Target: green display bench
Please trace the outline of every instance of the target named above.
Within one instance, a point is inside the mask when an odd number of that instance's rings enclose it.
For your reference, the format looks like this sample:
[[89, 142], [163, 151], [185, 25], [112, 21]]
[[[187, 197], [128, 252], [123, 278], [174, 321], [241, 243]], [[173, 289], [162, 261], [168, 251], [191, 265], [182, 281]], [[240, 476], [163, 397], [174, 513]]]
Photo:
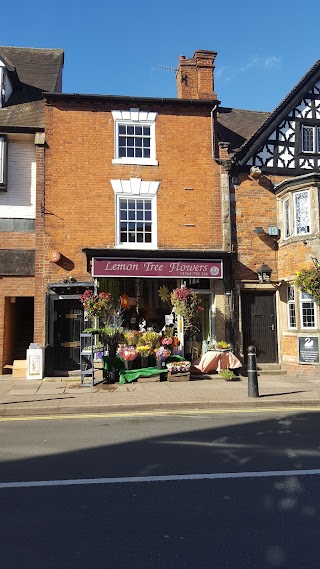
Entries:
[[[115, 357], [103, 356], [102, 360], [103, 362], [103, 370], [107, 373], [112, 371], [117, 370], [119, 374], [119, 383], [122, 384], [131, 382], [135, 380], [139, 377], [149, 377], [157, 375], [169, 372], [167, 368], [159, 369], [156, 367], [138, 368], [130, 370], [126, 370], [124, 361], [120, 357]], [[185, 359], [178, 355], [173, 355], [166, 358], [166, 362], [181, 361]], [[136, 363], [134, 359], [133, 364]]]

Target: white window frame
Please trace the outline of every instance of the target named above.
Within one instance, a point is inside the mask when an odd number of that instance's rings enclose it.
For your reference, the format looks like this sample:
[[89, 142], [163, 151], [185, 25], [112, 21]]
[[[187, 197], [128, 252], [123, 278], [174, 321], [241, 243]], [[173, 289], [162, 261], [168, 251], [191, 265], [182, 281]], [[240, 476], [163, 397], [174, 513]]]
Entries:
[[[282, 204], [283, 208], [283, 239], [287, 239], [291, 237], [291, 217], [290, 198], [288, 197], [283, 200]], [[288, 213], [288, 215], [285, 214]], [[287, 208], [287, 213], [286, 211]]]
[[[320, 126], [303, 124], [301, 128], [301, 152], [305, 153], [314, 154], [319, 154], [320, 152]], [[308, 149], [305, 149], [305, 145], [304, 136], [305, 129], [312, 129], [312, 146], [313, 146], [312, 150]]]
[[[301, 329], [316, 329], [317, 327], [317, 306], [312, 296], [307, 293], [301, 291], [300, 294], [300, 315]], [[311, 304], [313, 309], [314, 325], [312, 326], [308, 326], [304, 325], [303, 312], [303, 305], [309, 303]]]
[[[111, 180], [111, 184], [116, 198], [115, 209], [115, 245], [117, 249], [150, 250], [157, 249], [158, 245], [157, 240], [157, 193], [160, 185], [160, 181], [143, 181], [139, 178], [132, 178], [128, 180]], [[120, 239], [120, 198], [131, 199], [145, 199], [151, 201], [151, 218], [152, 234], [150, 243], [132, 242], [131, 243], [127, 242], [122, 243]]]
[[[127, 111], [116, 110], [118, 111], [112, 111], [112, 115], [114, 120], [114, 158], [111, 163], [116, 164], [141, 165], [153, 166], [157, 166], [158, 162], [156, 159], [156, 150], [155, 123], [158, 113], [154, 112], [141, 111], [135, 108], [132, 108]], [[126, 157], [119, 157], [119, 125], [144, 126], [148, 126], [150, 129], [150, 158]]]
[[[295, 294], [295, 288], [293, 284], [287, 286], [287, 313], [288, 329], [296, 329], [297, 327], [297, 315], [296, 311]], [[293, 326], [291, 323], [291, 316], [294, 320], [295, 324]], [[290, 292], [293, 291], [293, 298], [290, 298]], [[293, 306], [293, 317], [291, 312], [291, 314], [290, 314]]]
[[4, 190], [6, 186], [6, 171], [7, 165], [6, 154], [6, 150], [7, 140], [5, 136], [1, 135], [0, 136], [0, 189]]
[[[295, 192], [293, 194], [293, 199], [294, 219], [294, 231], [295, 235], [304, 235], [309, 234], [312, 232], [311, 221], [310, 198], [310, 190], [301, 190], [303, 191]], [[296, 205], [296, 197], [301, 194], [304, 194], [302, 193], [307, 193], [307, 197], [309, 220], [309, 231], [300, 231], [298, 232], [297, 224]]]

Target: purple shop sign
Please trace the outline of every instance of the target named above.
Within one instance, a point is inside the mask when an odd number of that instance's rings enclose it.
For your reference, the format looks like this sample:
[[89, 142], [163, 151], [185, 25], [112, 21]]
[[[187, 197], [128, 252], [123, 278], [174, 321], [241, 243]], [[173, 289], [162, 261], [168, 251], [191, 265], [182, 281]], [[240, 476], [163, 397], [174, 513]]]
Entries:
[[124, 259], [92, 258], [92, 276], [97, 277], [119, 277], [170, 278], [216, 278], [221, 279], [223, 276], [223, 264], [222, 260], [205, 261], [203, 260], [186, 260], [168, 259], [164, 260], [136, 259]]

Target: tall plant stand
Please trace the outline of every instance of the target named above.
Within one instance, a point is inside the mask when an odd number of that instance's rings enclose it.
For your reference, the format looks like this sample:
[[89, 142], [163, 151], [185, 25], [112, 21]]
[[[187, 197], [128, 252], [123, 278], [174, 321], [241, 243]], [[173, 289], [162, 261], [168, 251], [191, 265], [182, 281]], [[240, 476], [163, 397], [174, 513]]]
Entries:
[[[80, 364], [81, 386], [95, 386], [95, 371], [100, 368], [95, 367], [95, 353], [102, 350], [95, 349], [95, 336], [90, 333], [80, 333]], [[86, 381], [87, 378], [90, 381]]]

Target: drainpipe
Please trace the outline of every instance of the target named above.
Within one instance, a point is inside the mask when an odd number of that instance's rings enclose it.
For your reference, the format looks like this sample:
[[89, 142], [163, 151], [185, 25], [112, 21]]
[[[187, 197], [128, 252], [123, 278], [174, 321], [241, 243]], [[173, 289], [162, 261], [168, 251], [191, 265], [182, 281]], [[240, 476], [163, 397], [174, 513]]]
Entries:
[[214, 113], [216, 110], [218, 106], [218, 103], [216, 103], [214, 107], [212, 109], [210, 113], [211, 121], [211, 138], [212, 154], [212, 158], [214, 161], [216, 157], [215, 154], [215, 141], [214, 118]]

